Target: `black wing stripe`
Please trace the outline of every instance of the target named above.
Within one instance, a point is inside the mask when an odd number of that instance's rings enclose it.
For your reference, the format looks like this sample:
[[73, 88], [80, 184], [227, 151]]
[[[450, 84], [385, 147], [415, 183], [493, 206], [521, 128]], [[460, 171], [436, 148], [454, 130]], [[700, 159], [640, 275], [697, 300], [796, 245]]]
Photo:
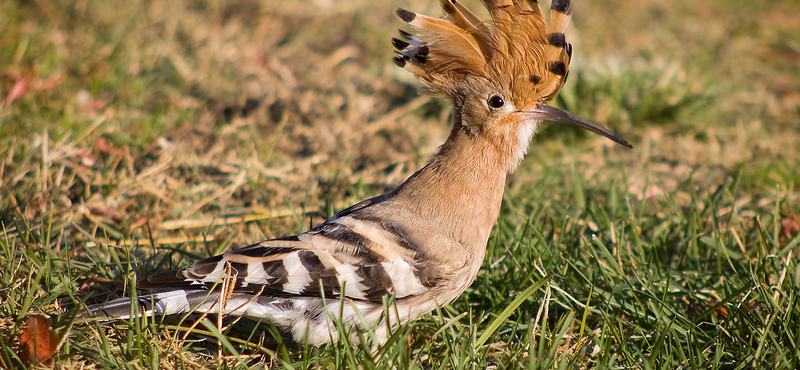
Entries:
[[365, 236], [358, 233], [346, 226], [340, 224], [327, 222], [320, 225], [309, 233], [343, 244], [343, 245], [352, 247], [352, 254], [360, 259], [367, 264], [377, 263], [385, 261], [384, 257], [374, 252], [372, 249], [373, 242]]
[[288, 277], [288, 273], [286, 269], [282, 260], [278, 260], [276, 261], [271, 261], [262, 263], [263, 268], [265, 272], [269, 277], [264, 285], [268, 286], [270, 290], [278, 290], [282, 292], [283, 286], [286, 282]]
[[300, 292], [301, 295], [320, 296], [320, 282], [324, 290], [325, 295], [329, 297], [338, 295], [340, 291], [340, 286], [334, 269], [330, 269], [325, 267], [315, 252], [307, 251], [299, 252], [299, 257], [302, 264], [307, 268], [312, 281], [304, 290]]
[[216, 270], [222, 261], [224, 257], [223, 255], [219, 255], [195, 263], [191, 265], [185, 269], [187, 278], [199, 280], [212, 273]]
[[290, 253], [298, 250], [298, 248], [288, 247], [277, 247], [263, 246], [260, 244], [256, 244], [242, 249], [231, 251], [237, 255], [255, 258], [262, 258], [270, 256]]
[[373, 265], [364, 266], [356, 270], [356, 274], [363, 278], [367, 288], [364, 292], [365, 299], [372, 301], [380, 300], [382, 297], [395, 291], [391, 279], [388, 275], [382, 264], [375, 264]]
[[228, 262], [232, 271], [230, 271], [231, 275], [229, 276], [236, 276], [237, 281], [241, 281], [247, 278], [248, 274], [248, 264], [244, 263]]
[[415, 259], [421, 258], [422, 250], [420, 244], [412, 240], [407, 236], [410, 234], [401, 227], [388, 222], [386, 220], [363, 213], [354, 213], [348, 216], [359, 221], [372, 223], [391, 235], [394, 240], [399, 246], [411, 251], [415, 252]]

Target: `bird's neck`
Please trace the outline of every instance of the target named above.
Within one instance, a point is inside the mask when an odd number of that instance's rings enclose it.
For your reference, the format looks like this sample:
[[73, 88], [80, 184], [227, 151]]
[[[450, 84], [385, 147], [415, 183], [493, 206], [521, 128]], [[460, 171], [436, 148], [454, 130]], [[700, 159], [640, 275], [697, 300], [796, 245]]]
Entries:
[[456, 126], [438, 152], [426, 166], [413, 175], [395, 190], [395, 197], [411, 207], [414, 214], [429, 227], [441, 230], [452, 240], [461, 245], [472, 258], [482, 261], [489, 234], [499, 214], [508, 168], [506, 163], [508, 154], [502, 152], [497, 145], [481, 135], [475, 135], [460, 127]]

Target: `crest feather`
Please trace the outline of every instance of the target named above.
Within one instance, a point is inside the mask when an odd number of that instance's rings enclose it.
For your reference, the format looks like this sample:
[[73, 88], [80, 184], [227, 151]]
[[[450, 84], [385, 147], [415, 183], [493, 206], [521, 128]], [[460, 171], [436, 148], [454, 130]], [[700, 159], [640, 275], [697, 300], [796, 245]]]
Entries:
[[412, 72], [433, 92], [445, 93], [452, 92], [456, 84], [467, 75], [488, 78], [511, 88], [515, 103], [525, 105], [554, 98], [560, 90], [567, 78], [571, 56], [571, 45], [565, 41], [564, 31], [569, 24], [571, 0], [555, 0], [551, 1], [550, 22], [546, 24], [537, 0], [482, 0], [492, 19], [489, 25], [456, 0], [440, 0], [440, 4], [449, 21], [422, 15], [398, 8], [397, 15], [416, 30], [419, 37], [408, 34], [403, 35], [406, 41], [397, 40], [392, 42], [399, 51], [394, 62]]
[[[447, 90], [445, 85], [448, 78], [454, 78], [459, 74], [482, 74], [486, 64], [486, 59], [476, 38], [459, 26], [446, 20], [430, 17], [399, 8], [396, 14], [414, 28], [422, 39], [408, 34], [402, 34], [409, 41], [408, 45], [394, 43], [400, 54], [394, 61], [416, 75], [434, 92], [443, 92]], [[398, 57], [404, 60], [399, 62]]]
[[456, 25], [474, 37], [480, 46], [483, 55], [489, 55], [496, 44], [493, 31], [477, 16], [467, 8], [456, 0], [439, 0], [443, 10], [452, 21]]

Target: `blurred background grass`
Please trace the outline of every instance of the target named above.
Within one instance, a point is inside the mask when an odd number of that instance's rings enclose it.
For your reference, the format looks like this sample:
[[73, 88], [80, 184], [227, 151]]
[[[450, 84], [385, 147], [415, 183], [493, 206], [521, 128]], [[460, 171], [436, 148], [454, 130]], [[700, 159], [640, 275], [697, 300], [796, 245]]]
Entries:
[[[345, 206], [394, 187], [425, 163], [447, 136], [449, 107], [435, 99], [419, 96], [414, 78], [392, 64], [390, 39], [403, 24], [393, 14], [398, 6], [429, 15], [441, 15], [436, 1], [166, 1], [55, 1], [5, 1], [0, 4], [0, 216], [3, 228], [2, 328], [11, 339], [29, 310], [61, 315], [75, 298], [97, 302], [123, 294], [131, 271], [149, 272], [183, 266], [199, 258], [266, 238], [302, 231]], [[471, 311], [462, 321], [494, 316], [543, 271], [564, 275], [557, 285], [581, 303], [607, 285], [612, 289], [600, 301], [614, 307], [614, 299], [636, 306], [638, 300], [613, 289], [645, 268], [656, 276], [641, 285], [675, 297], [662, 301], [672, 314], [642, 331], [667, 329], [669, 320], [690, 334], [670, 344], [677, 353], [692, 354], [679, 343], [704, 343], [699, 354], [711, 347], [723, 354], [714, 364], [736, 364], [735, 347], [756, 339], [743, 333], [692, 339], [693, 319], [730, 304], [756, 311], [766, 303], [737, 290], [748, 284], [790, 294], [800, 275], [795, 270], [800, 223], [797, 185], [800, 176], [800, 4], [794, 0], [756, 1], [714, 0], [704, 2], [655, 0], [628, 2], [576, 1], [569, 38], [575, 49], [571, 77], [555, 104], [613, 128], [637, 147], [630, 152], [582, 131], [549, 124], [533, 141], [528, 158], [510, 180], [502, 215], [491, 240], [485, 268], [472, 290], [451, 307], [452, 316]], [[526, 325], [539, 311], [543, 290], [521, 306], [509, 324], [524, 335], [501, 330], [472, 360], [477, 366], [516, 364], [492, 350], [538, 358], [527, 345], [539, 341]], [[600, 356], [585, 345], [558, 349], [597, 366], [604, 357], [611, 364], [640, 364], [620, 336], [615, 342], [595, 341]], [[626, 311], [605, 317], [593, 310], [586, 331], [599, 330], [598, 338], [617, 322], [623, 333], [636, 315]], [[71, 366], [88, 360], [74, 353], [99, 346], [90, 340], [65, 346], [58, 360]], [[426, 354], [412, 351], [415, 363], [441, 365], [440, 344], [427, 344]], [[621, 270], [604, 270], [601, 256], [587, 252], [604, 242]], [[733, 319], [717, 315], [713, 325], [733, 333], [749, 316]], [[584, 314], [565, 297], [561, 311], [553, 308], [551, 326], [570, 312]], [[790, 346], [780, 364], [797, 364], [797, 326]], [[64, 319], [57, 324], [69, 344], [76, 338]], [[655, 340], [632, 343], [652, 358]], [[755, 367], [767, 352], [742, 353]], [[417, 345], [438, 328], [434, 318], [429, 332], [418, 330]], [[798, 326], [797, 313], [790, 308], [783, 320]], [[458, 346], [443, 349], [457, 360]], [[670, 273], [694, 271], [673, 281]], [[507, 348], [501, 343], [518, 341], [519, 349]], [[776, 326], [759, 329], [778, 336]], [[645, 322], [650, 313], [633, 309]], [[621, 260], [629, 252], [630, 266]], [[763, 267], [773, 257], [781, 261]]]

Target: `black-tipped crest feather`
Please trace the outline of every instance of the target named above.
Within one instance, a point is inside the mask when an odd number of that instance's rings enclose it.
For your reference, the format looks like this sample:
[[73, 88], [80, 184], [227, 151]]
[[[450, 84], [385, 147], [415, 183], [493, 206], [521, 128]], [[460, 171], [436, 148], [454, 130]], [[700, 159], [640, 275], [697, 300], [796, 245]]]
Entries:
[[402, 8], [398, 8], [395, 13], [405, 22], [410, 22], [414, 20], [416, 16], [417, 15], [413, 12], [409, 11]]
[[571, 1], [569, 0], [553, 0], [551, 3], [551, 10], [554, 10], [565, 14], [569, 14], [571, 9]]

